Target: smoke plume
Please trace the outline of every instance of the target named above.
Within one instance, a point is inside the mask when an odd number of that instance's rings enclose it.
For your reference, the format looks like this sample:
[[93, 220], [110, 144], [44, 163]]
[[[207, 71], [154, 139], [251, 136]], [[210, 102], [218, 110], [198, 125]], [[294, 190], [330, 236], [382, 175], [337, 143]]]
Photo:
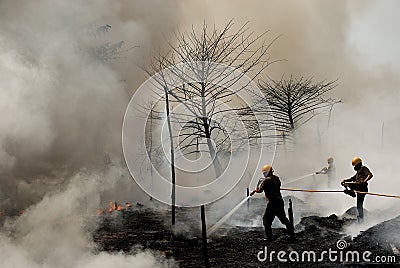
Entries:
[[[257, 33], [269, 30], [268, 39], [281, 35], [270, 50], [271, 59], [284, 60], [271, 65], [263, 76], [263, 80], [284, 78], [290, 75], [312, 77], [317, 81], [338, 79], [338, 86], [331, 94], [343, 102], [335, 106], [331, 114], [324, 113], [300, 128], [296, 134], [296, 143], [286, 150], [279, 148], [273, 165], [276, 173], [282, 178], [291, 178], [319, 170], [326, 162], [328, 156], [334, 156], [338, 174], [337, 189], [341, 178], [351, 176], [354, 172], [350, 164], [352, 157], [360, 156], [373, 173], [370, 191], [394, 194], [399, 185], [396, 175], [398, 156], [399, 132], [397, 107], [400, 100], [397, 88], [399, 83], [397, 72], [400, 66], [396, 60], [398, 43], [395, 25], [399, 23], [395, 12], [399, 2], [349, 1], [160, 1], [73, 1], [36, 1], [1, 1], [0, 7], [0, 209], [9, 211], [27, 209], [22, 217], [6, 222], [0, 236], [0, 256], [6, 266], [23, 267], [97, 267], [100, 262], [105, 267], [112, 265], [119, 267], [149, 267], [160, 265], [152, 253], [142, 252], [132, 256], [117, 254], [98, 253], [91, 243], [90, 232], [96, 228], [96, 218], [89, 216], [108, 198], [118, 193], [121, 198], [134, 198], [141, 201], [147, 197], [131, 180], [122, 160], [121, 129], [124, 111], [131, 95], [146, 78], [140, 67], [146, 65], [153, 51], [164, 51], [174, 39], [174, 30], [184, 31], [207, 24], [221, 28], [232, 18], [237, 26], [250, 21], [248, 27]], [[329, 195], [325, 197], [315, 196], [309, 203], [310, 208], [317, 208], [320, 214], [341, 213], [355, 202], [348, 196]], [[103, 44], [114, 44], [124, 40], [122, 49], [139, 46], [122, 54], [122, 59], [104, 62], [90, 52]], [[245, 189], [237, 188], [223, 201], [212, 204], [211, 225], [245, 196]], [[367, 210], [392, 208], [384, 214], [386, 218], [399, 214], [398, 201], [368, 196], [365, 203]], [[308, 188], [317, 186], [308, 178], [294, 186]], [[97, 34], [95, 29], [106, 24], [111, 25], [110, 29]], [[393, 18], [387, 21], [379, 20], [381, 16]], [[257, 172], [247, 177], [259, 178]], [[245, 187], [242, 182], [236, 187]]]

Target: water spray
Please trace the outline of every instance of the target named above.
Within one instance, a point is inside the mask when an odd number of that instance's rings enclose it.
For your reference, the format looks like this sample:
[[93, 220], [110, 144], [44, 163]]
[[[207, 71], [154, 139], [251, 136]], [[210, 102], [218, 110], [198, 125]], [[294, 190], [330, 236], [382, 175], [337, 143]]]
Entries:
[[286, 185], [297, 181], [305, 178], [310, 177], [316, 174], [315, 172], [313, 173], [308, 174], [298, 177], [297, 177], [289, 181], [284, 183], [283, 185]]
[[[210, 235], [217, 229], [233, 215], [246, 201], [250, 199], [251, 196], [248, 196], [244, 199], [230, 211], [224, 216], [208, 230], [208, 235]], [[288, 182], [287, 182], [282, 185], [286, 185], [299, 180], [315, 175], [315, 173], [311, 173], [298, 177], [297, 177]]]
[[210, 235], [217, 229], [228, 219], [245, 203], [251, 196], [248, 196], [244, 199], [230, 211], [222, 218], [216, 223], [208, 230], [208, 235]]

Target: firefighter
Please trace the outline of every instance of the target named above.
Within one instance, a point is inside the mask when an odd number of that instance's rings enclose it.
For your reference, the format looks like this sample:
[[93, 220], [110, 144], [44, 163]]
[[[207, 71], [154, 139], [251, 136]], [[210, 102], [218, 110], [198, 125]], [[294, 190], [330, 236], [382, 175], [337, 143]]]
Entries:
[[358, 222], [362, 222], [364, 217], [363, 210], [363, 204], [366, 194], [361, 192], [368, 192], [368, 181], [374, 176], [367, 167], [362, 165], [362, 159], [358, 157], [352, 158], [352, 164], [356, 173], [355, 175], [350, 178], [341, 180], [341, 184], [345, 187], [357, 192], [357, 202], [358, 218]]
[[327, 160], [328, 166], [323, 168], [319, 171], [316, 172], [316, 174], [326, 174], [328, 177], [328, 186], [329, 188], [333, 188], [333, 183], [336, 179], [336, 168], [334, 164], [334, 160], [333, 157], [329, 157]]
[[272, 231], [271, 226], [275, 216], [285, 225], [290, 235], [291, 239], [294, 239], [294, 230], [292, 225], [289, 220], [286, 216], [284, 208], [284, 202], [280, 190], [281, 182], [278, 176], [273, 174], [274, 171], [271, 165], [266, 165], [262, 167], [262, 171], [264, 178], [260, 179], [259, 185], [257, 185], [257, 188], [250, 193], [250, 196], [254, 195], [254, 193], [260, 193], [264, 191], [266, 198], [268, 202], [263, 217], [263, 224], [265, 229], [265, 233], [268, 241], [272, 241]]

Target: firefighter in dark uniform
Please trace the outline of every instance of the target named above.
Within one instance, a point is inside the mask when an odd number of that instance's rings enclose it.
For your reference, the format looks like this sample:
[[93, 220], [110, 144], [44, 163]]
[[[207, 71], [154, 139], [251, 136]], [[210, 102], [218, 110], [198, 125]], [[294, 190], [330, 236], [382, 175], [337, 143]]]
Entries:
[[355, 175], [350, 178], [341, 180], [341, 184], [345, 187], [349, 187], [352, 191], [353, 190], [357, 192], [357, 202], [358, 218], [358, 222], [362, 222], [364, 217], [363, 210], [363, 204], [366, 194], [358, 192], [357, 191], [364, 192], [368, 192], [368, 181], [374, 176], [367, 167], [362, 165], [362, 161], [360, 157], [356, 157], [352, 159], [352, 164], [356, 173]]
[[260, 179], [260, 182], [256, 189], [251, 192], [250, 196], [254, 195], [255, 192], [260, 193], [264, 191], [266, 198], [268, 202], [263, 218], [263, 224], [265, 229], [265, 233], [268, 241], [272, 241], [272, 230], [271, 226], [275, 216], [285, 225], [292, 239], [294, 239], [294, 230], [292, 225], [289, 220], [286, 216], [284, 208], [284, 202], [281, 195], [280, 190], [281, 183], [279, 177], [273, 174], [274, 171], [271, 165], [266, 165], [262, 167], [262, 171], [264, 178]]

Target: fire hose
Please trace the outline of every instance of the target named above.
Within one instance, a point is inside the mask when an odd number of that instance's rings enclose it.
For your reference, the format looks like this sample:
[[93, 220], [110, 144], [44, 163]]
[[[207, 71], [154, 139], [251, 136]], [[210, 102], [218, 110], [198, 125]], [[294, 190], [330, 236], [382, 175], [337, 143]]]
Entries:
[[[327, 193], [344, 192], [343, 190], [320, 190], [306, 189], [288, 188], [281, 188], [281, 190], [290, 191], [310, 192], [314, 193], [315, 192], [323, 193]], [[365, 194], [377, 196], [386, 197], [396, 198], [400, 198], [400, 196], [398, 195], [383, 194], [379, 193], [366, 192], [354, 190], [355, 193]]]
[[[281, 188], [281, 190], [289, 191], [293, 191], [308, 192], [313, 193], [317, 192], [322, 193], [327, 193], [344, 192], [347, 194], [346, 190], [314, 190], [306, 189], [288, 188]], [[379, 193], [365, 192], [361, 191], [353, 190], [353, 192], [362, 194], [366, 194], [371, 195], [383, 197], [400, 198], [400, 196], [398, 195], [383, 194]], [[317, 174], [315, 173], [311, 173], [293, 179], [289, 181], [284, 183], [284, 185], [286, 185], [299, 180], [315, 175]], [[347, 184], [351, 184], [351, 182], [347, 182]]]
[[[305, 192], [314, 193], [344, 193], [349, 195], [353, 197], [355, 197], [355, 193], [365, 194], [370, 195], [384, 197], [396, 198], [400, 199], [400, 195], [394, 195], [377, 193], [367, 192], [362, 191], [345, 189], [343, 190], [323, 190], [309, 189], [287, 188], [280, 188], [280, 190], [289, 191]], [[251, 196], [248, 196], [244, 199], [236, 206], [216, 223], [207, 231], [208, 235], [212, 234], [215, 230], [219, 228], [223, 223], [239, 209]], [[317, 174], [315, 173], [311, 173], [293, 179], [290, 181], [285, 183], [285, 185], [311, 176]]]
[[[210, 235], [217, 229], [231, 216], [241, 207], [241, 205], [245, 203], [251, 196], [248, 196], [244, 199], [236, 206], [222, 218], [209, 229], [207, 233]], [[344, 193], [349, 194], [345, 192], [348, 189], [342, 190], [321, 190], [309, 189], [287, 188], [280, 188], [281, 190], [288, 191], [306, 192], [313, 193]], [[400, 199], [399, 195], [382, 194], [380, 193], [366, 192], [354, 190], [352, 190], [356, 193], [365, 194], [383, 197], [398, 198]]]

